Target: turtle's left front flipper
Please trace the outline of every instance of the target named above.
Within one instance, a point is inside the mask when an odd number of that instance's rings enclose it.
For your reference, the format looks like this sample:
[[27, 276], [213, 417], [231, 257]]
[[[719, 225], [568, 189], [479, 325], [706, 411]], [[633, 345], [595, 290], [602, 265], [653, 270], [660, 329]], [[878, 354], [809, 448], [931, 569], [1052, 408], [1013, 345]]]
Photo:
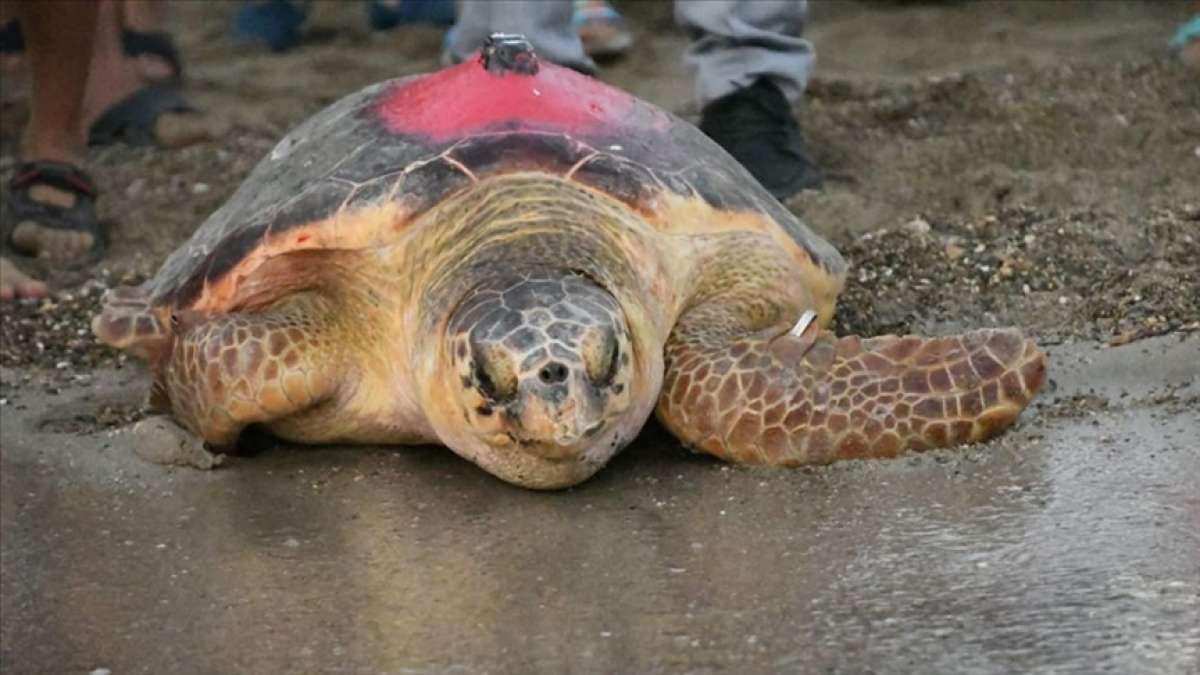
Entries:
[[[262, 310], [230, 313], [209, 317], [194, 311], [171, 312], [169, 308], [154, 308], [144, 288], [121, 288], [113, 290], [104, 309], [93, 322], [93, 331], [102, 341], [150, 360], [156, 375], [151, 391], [151, 406], [170, 413], [181, 425], [216, 449], [232, 446], [245, 426], [257, 423], [275, 423], [289, 419], [298, 424], [300, 415], [330, 399], [350, 369], [345, 360], [344, 335], [336, 330], [332, 301], [314, 292], [298, 292]], [[156, 442], [161, 446], [176, 434], [172, 432]]]
[[886, 336], [872, 339], [838, 338], [825, 331], [800, 337], [788, 332], [772, 339], [747, 337], [732, 341], [708, 336], [702, 326], [684, 321], [667, 345], [667, 370], [657, 410], [660, 420], [687, 445], [731, 461], [783, 465], [821, 464], [848, 458], [891, 457], [905, 452], [986, 440], [1011, 425], [1044, 383], [1046, 358], [1033, 342], [1014, 329], [980, 330], [955, 337], [931, 338]]

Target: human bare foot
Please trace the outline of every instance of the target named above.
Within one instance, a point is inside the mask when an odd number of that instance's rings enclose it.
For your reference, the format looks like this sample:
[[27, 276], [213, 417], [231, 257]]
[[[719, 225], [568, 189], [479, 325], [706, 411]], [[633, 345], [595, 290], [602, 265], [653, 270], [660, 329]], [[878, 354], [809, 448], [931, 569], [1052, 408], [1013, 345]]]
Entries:
[[48, 293], [48, 287], [42, 282], [34, 279], [24, 273], [18, 268], [6, 257], [0, 255], [0, 300], [5, 302], [21, 298], [36, 298], [45, 297]]

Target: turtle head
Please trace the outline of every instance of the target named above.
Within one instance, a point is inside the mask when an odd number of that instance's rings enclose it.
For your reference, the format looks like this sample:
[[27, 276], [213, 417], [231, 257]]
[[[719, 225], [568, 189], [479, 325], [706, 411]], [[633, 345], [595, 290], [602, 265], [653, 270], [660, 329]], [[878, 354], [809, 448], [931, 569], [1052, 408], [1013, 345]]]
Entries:
[[453, 374], [452, 390], [466, 426], [465, 434], [447, 444], [504, 480], [528, 487], [551, 488], [576, 484], [596, 471], [629, 440], [643, 420], [628, 421], [635, 371], [629, 328], [620, 305], [614, 297], [588, 278], [571, 272], [545, 272], [494, 280], [472, 290], [449, 318], [445, 352], [452, 363], [442, 371]]

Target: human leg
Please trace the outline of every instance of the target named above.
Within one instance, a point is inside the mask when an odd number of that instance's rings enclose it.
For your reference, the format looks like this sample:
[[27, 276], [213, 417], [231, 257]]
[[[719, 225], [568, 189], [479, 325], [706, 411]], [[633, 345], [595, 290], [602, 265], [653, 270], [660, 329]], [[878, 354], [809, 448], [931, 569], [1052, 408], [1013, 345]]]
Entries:
[[696, 71], [695, 92], [698, 103], [703, 107], [722, 97], [753, 85], [760, 78], [769, 78], [792, 103], [799, 99], [805, 87], [814, 59], [812, 44], [801, 37], [807, 17], [807, 0], [675, 0], [676, 21], [693, 37], [684, 59]]
[[[167, 0], [121, 0], [122, 41], [125, 54], [138, 61], [137, 65], [142, 77], [149, 82], [178, 82], [182, 76], [182, 63], [172, 36], [164, 28], [166, 20]], [[6, 3], [0, 3], [0, 71], [8, 77], [22, 68], [26, 46], [22, 27], [16, 17], [16, 12]]]
[[784, 199], [805, 188], [817, 186], [821, 176], [808, 157], [791, 105], [802, 96], [814, 58], [812, 45], [801, 37], [807, 14], [806, 0], [676, 0], [676, 20], [693, 37], [684, 60], [695, 72], [695, 96], [702, 109], [701, 129], [733, 155], [777, 198]]
[[60, 260], [74, 260], [90, 249], [95, 241], [95, 219], [90, 182], [70, 169], [81, 165], [86, 153], [86, 142], [82, 129], [83, 97], [94, 39], [98, 7], [94, 4], [45, 0], [19, 2], [16, 7], [29, 50], [33, 82], [30, 122], [24, 135], [22, 153], [23, 163], [9, 187], [10, 208], [16, 220], [11, 236], [12, 245], [24, 253]]
[[465, 0], [460, 4], [457, 21], [447, 37], [446, 60], [453, 62], [464, 61], [480, 48], [489, 35], [496, 32], [523, 34], [534, 46], [540, 58], [584, 72], [595, 72], [595, 64], [584, 52], [582, 41], [572, 22], [574, 6], [571, 0]]

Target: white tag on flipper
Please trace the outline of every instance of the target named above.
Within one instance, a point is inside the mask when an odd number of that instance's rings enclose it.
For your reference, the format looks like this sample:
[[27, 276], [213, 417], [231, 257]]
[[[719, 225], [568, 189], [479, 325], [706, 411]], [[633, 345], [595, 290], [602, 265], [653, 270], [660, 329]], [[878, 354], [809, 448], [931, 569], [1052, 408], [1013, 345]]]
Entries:
[[810, 309], [805, 311], [795, 325], [789, 331], [789, 335], [796, 337], [801, 337], [813, 323], [817, 316], [816, 312]]

